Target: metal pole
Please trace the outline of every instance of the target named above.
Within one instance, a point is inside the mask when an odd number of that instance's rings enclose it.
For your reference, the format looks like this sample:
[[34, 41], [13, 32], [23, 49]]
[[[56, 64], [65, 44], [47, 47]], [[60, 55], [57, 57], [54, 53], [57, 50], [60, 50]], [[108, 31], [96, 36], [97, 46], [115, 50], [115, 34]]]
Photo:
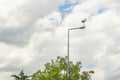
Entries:
[[67, 80], [70, 80], [70, 70], [69, 57], [69, 32], [70, 30], [68, 28], [68, 54], [67, 58], [68, 56], [67, 60], [68, 58], [67, 63], [68, 61], [67, 65], [68, 63], [67, 70]]
[[70, 33], [70, 29], [71, 30], [84, 29], [86, 27], [84, 26], [77, 28], [72, 28], [68, 29], [68, 46], [67, 44], [68, 48], [67, 60], [68, 58], [67, 62], [67, 66], [68, 64], [67, 69], [67, 80], [70, 80], [70, 65], [69, 61], [70, 63], [69, 56], [70, 58], [69, 53], [69, 40], [70, 36], [69, 38]]
[[73, 28], [69, 28], [68, 31], [68, 46], [67, 44], [68, 49], [67, 60], [68, 58], [67, 63], [67, 80], [70, 80], [70, 65], [69, 61], [70, 63], [69, 56], [69, 36], [70, 30], [83, 29], [85, 28], [85, 25], [86, 19], [85, 19], [81, 21], [83, 24], [83, 26], [81, 27]]

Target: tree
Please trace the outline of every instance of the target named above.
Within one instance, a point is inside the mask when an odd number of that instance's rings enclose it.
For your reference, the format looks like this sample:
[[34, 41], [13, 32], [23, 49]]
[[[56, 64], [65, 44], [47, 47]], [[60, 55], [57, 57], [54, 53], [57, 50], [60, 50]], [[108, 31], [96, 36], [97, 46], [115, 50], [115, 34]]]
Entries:
[[[63, 58], [64, 57], [57, 57], [57, 59], [55, 60], [51, 60], [51, 62], [46, 64], [45, 65], [45, 69], [43, 70], [39, 70], [33, 74], [32, 79], [33, 80], [67, 80], [67, 65], [68, 67], [67, 62], [67, 57]], [[69, 62], [70, 68], [69, 66], [70, 74], [70, 80], [90, 80], [91, 78], [90, 74], [92, 74], [95, 72], [93, 71], [85, 71], [81, 72], [81, 62], [77, 62], [75, 65], [72, 61]]]
[[12, 78], [13, 76], [15, 80], [31, 80], [29, 78], [30, 76], [25, 75], [23, 71], [23, 70], [17, 75], [13, 74], [15, 75], [11, 75]]

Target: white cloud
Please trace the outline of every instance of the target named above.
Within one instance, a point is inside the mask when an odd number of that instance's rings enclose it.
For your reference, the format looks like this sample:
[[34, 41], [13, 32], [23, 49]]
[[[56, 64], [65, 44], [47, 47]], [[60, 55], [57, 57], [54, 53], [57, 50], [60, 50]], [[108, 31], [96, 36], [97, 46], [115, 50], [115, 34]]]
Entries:
[[[119, 80], [120, 71], [120, 64], [118, 63], [120, 55], [120, 47], [119, 43], [120, 37], [119, 38], [120, 27], [119, 29], [120, 23], [120, 14], [118, 0], [114, 1], [110, 0], [103, 1], [95, 0], [89, 0], [81, 1], [81, 4], [78, 4], [75, 6], [70, 14], [66, 16], [61, 25], [59, 24], [61, 20], [61, 13], [57, 12], [59, 5], [64, 4], [62, 0], [55, 1], [57, 0], [30, 0], [14, 2], [17, 4], [13, 5], [12, 6], [13, 3], [6, 0], [1, 2], [3, 7], [5, 6], [8, 10], [3, 11], [5, 10], [2, 8], [0, 8], [1, 12], [3, 10], [0, 14], [0, 52], [0, 75], [3, 75], [0, 78], [2, 80], [6, 77], [6, 80], [10, 80], [9, 75], [18, 72], [23, 69], [30, 74], [37, 70], [37, 69], [42, 68], [45, 63], [50, 61], [50, 59], [54, 59], [58, 56], [63, 56], [67, 55], [67, 29], [71, 27], [78, 27], [82, 25], [81, 23], [80, 23], [83, 18], [87, 18], [86, 29], [82, 30], [71, 31], [70, 34], [70, 60], [77, 61], [82, 61], [83, 67], [86, 69], [91, 69], [95, 70], [95, 74], [93, 76], [93, 80], [110, 80], [108, 79], [115, 80]], [[5, 5], [6, 3], [6, 2], [10, 4], [6, 7]], [[77, 0], [72, 0], [70, 1], [73, 2]], [[104, 10], [102, 11], [98, 12], [100, 11], [98, 10]]]
[[[30, 40], [30, 37], [35, 30], [34, 28], [35, 28], [34, 26], [37, 21], [41, 18], [45, 17], [46, 16], [57, 10], [59, 5], [60, 5], [65, 1], [57, 0], [59, 1], [54, 0], [50, 1], [52, 0], [43, 0], [41, 1], [37, 0], [31, 1], [33, 0], [28, 0], [30, 1], [24, 2], [24, 5], [21, 5], [17, 7], [18, 6], [15, 6], [16, 8], [12, 10], [12, 11], [8, 13], [9, 12], [5, 12], [9, 15], [6, 17], [6, 16], [1, 18], [0, 29], [1, 34], [0, 35], [1, 36], [0, 40], [1, 42], [5, 42], [11, 44], [21, 46], [25, 46], [23, 45], [28, 44], [28, 37]], [[2, 14], [1, 16], [3, 16]], [[21, 38], [22, 37], [24, 38]]]
[[27, 3], [27, 0], [22, 1], [20, 0], [10, 0], [12, 1], [8, 0], [0, 0], [0, 15], [5, 16], [6, 16], [12, 11], [18, 7], [25, 4], [26, 1]]
[[[0, 75], [1, 75], [0, 79], [3, 80], [11, 80], [10, 75], [17, 71], [17, 72], [21, 70], [21, 69], [25, 69], [29, 71], [30, 73], [35, 71], [39, 66], [37, 65], [43, 65], [48, 59], [49, 58], [44, 59], [43, 51], [41, 55], [42, 56], [38, 56], [40, 52], [38, 52], [39, 50], [40, 49], [36, 47], [39, 42], [35, 44], [33, 40], [30, 39], [34, 33], [35, 32], [40, 32], [39, 34], [42, 36], [40, 28], [38, 28], [35, 25], [36, 22], [37, 24], [38, 19], [42, 18], [57, 10], [59, 5], [63, 3], [65, 1], [57, 0], [59, 1], [53, 0], [41, 0], [43, 1], [36, 0], [32, 1], [32, 0], [25, 1], [21, 1], [21, 3], [18, 1], [13, 2], [8, 0], [3, 0], [5, 1], [1, 1], [2, 7], [0, 7], [1, 12], [0, 15], [1, 16], [0, 19], [0, 51], [1, 49], [0, 57]], [[54, 17], [59, 18], [59, 15], [58, 13], [54, 13], [53, 15], [53, 19]], [[40, 59], [40, 57], [43, 59], [42, 64], [37, 61], [42, 59]], [[33, 64], [33, 65], [36, 65], [32, 67], [28, 67]], [[32, 40], [34, 45], [31, 45]], [[30, 41], [30, 45], [25, 43], [29, 43]], [[18, 47], [22, 45], [25, 45], [21, 47]], [[55, 16], [57, 16], [58, 14], [58, 17]], [[48, 23], [47, 19], [46, 20]], [[40, 38], [39, 36], [38, 39]], [[33, 68], [32, 70], [30, 69]], [[46, 26], [45, 24], [44, 26]], [[7, 4], [9, 5], [6, 5]], [[52, 27], [52, 24], [51, 25]], [[47, 40], [47, 37], [46, 38]], [[40, 44], [39, 45], [40, 47]], [[37, 49], [34, 49], [35, 48]]]
[[9, 72], [0, 72], [1, 78], [0, 76], [0, 80], [14, 80], [11, 78], [11, 74], [13, 73]]
[[[119, 72], [114, 72], [114, 70], [115, 68], [116, 70], [120, 65], [117, 61], [119, 61], [119, 57], [118, 59], [117, 56], [120, 57], [119, 54], [120, 53], [119, 36], [120, 28], [119, 30], [120, 22], [119, 23], [120, 19], [119, 13], [120, 13], [117, 9], [119, 8], [117, 2], [111, 1], [98, 1], [93, 0], [91, 1], [82, 2], [82, 4], [78, 5], [73, 9], [73, 13], [72, 13], [66, 17], [64, 24], [66, 24], [68, 28], [69, 27], [76, 27], [80, 24], [80, 20], [85, 17], [89, 18], [88, 19], [86, 27], [86, 30], [80, 31], [73, 32], [75, 31], [71, 31], [71, 51], [70, 51], [72, 61], [73, 60], [80, 60], [83, 62], [83, 66], [91, 69], [91, 65], [96, 72], [95, 74], [97, 76], [93, 78], [97, 79], [96, 78], [99, 80], [109, 80], [110, 78], [118, 80], [119, 78], [117, 75], [116, 78], [114, 74], [119, 75]], [[105, 9], [102, 13], [98, 11], [101, 8]], [[110, 72], [113, 72], [113, 74], [108, 73]], [[114, 69], [113, 70], [113, 65], [114, 67]], [[70, 24], [72, 25], [67, 25]], [[107, 6], [108, 5], [110, 6]], [[110, 77], [111, 76], [113, 77]]]

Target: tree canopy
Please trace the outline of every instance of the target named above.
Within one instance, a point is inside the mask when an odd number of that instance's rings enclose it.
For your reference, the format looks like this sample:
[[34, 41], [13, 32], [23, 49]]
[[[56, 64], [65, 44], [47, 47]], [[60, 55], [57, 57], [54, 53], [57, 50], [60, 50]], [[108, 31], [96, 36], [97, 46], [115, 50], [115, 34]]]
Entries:
[[15, 74], [10, 76], [13, 77], [14, 77], [15, 80], [31, 80], [29, 78], [30, 76], [25, 75], [23, 71], [23, 69], [18, 75]]
[[[46, 67], [42, 70], [39, 70], [34, 73], [33, 74], [32, 76], [28, 76], [24, 74], [23, 70], [17, 75], [12, 75], [12, 78], [13, 76], [15, 80], [66, 80], [68, 79], [68, 75], [67, 71], [68, 67], [67, 57], [62, 57], [58, 56], [56, 60], [51, 60], [51, 61], [50, 63], [46, 63], [45, 66]], [[81, 67], [81, 62], [79, 62], [73, 63], [71, 60], [69, 63], [69, 70], [70, 74], [69, 76], [69, 80], [91, 80], [91, 74], [94, 74], [94, 71], [81, 71], [82, 65]]]
[[[67, 57], [63, 58], [64, 57], [57, 57], [57, 59], [55, 60], [51, 60], [51, 62], [46, 64], [45, 63], [45, 67], [44, 70], [39, 70], [33, 74], [32, 79], [33, 80], [67, 80], [68, 76], [67, 75], [67, 65], [68, 67], [67, 62]], [[90, 80], [91, 78], [91, 74], [95, 73], [93, 72], [95, 71], [81, 71], [81, 66], [82, 68], [81, 63], [82, 62], [78, 62], [74, 64], [71, 60], [69, 63], [70, 67], [69, 66], [70, 74], [70, 79], [68, 80]]]

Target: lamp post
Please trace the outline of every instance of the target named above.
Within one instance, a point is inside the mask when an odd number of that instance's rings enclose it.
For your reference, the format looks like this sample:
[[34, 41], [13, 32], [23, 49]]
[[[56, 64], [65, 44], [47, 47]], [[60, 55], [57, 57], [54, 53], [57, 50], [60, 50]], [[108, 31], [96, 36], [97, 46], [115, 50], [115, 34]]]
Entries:
[[69, 57], [69, 34], [71, 30], [84, 29], [85, 29], [85, 25], [86, 19], [85, 19], [81, 21], [83, 24], [83, 26], [75, 28], [69, 28], [68, 31], [68, 46], [67, 44], [68, 48], [68, 52], [67, 56], [68, 57], [67, 60], [68, 58], [67, 63], [68, 61], [67, 65], [68, 63], [67, 70], [67, 80], [70, 80], [70, 70]]

